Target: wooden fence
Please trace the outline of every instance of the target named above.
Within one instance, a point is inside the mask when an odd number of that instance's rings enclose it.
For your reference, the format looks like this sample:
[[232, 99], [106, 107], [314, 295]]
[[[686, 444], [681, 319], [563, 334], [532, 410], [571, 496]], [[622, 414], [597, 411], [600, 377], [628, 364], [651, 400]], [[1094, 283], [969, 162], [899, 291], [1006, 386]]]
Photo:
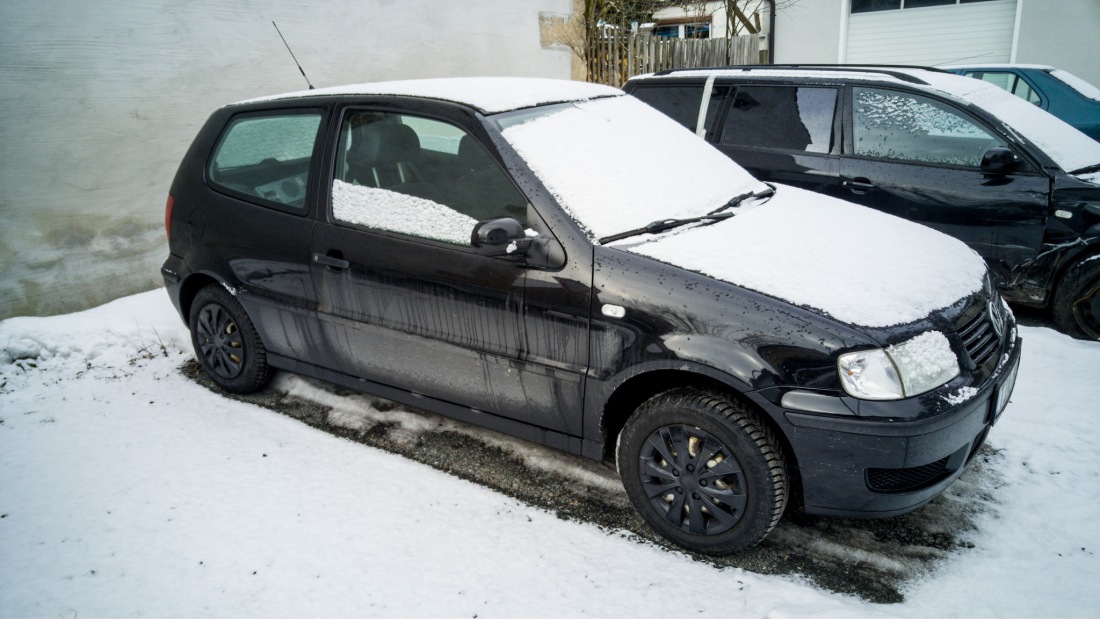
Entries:
[[734, 64], [759, 64], [764, 61], [760, 58], [759, 39], [754, 35], [737, 36], [732, 38], [680, 39], [614, 31], [605, 31], [604, 36], [596, 40], [589, 51], [588, 60], [588, 81], [617, 87], [621, 87], [630, 76], [670, 69], [720, 66]]

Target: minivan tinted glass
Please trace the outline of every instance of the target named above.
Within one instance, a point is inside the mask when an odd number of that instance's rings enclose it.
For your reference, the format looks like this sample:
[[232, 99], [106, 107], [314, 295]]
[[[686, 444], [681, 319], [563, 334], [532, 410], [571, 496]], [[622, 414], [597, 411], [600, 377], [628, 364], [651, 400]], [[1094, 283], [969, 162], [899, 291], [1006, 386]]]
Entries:
[[737, 89], [718, 143], [738, 146], [771, 148], [821, 153], [829, 153], [833, 142], [833, 127], [837, 96], [836, 88], [814, 88], [779, 86], [746, 86]]

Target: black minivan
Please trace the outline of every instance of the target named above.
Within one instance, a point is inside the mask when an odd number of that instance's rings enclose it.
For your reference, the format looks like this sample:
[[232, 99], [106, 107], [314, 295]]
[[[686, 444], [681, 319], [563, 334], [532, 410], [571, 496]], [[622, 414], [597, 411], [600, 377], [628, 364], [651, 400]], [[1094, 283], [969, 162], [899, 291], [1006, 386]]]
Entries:
[[991, 84], [933, 69], [894, 67], [757, 65], [738, 67], [675, 70], [632, 78], [623, 89], [680, 122], [762, 180], [791, 184], [870, 207], [932, 227], [960, 239], [986, 259], [1002, 291], [1011, 303], [1050, 308], [1059, 329], [1078, 337], [1100, 339], [1100, 161], [1100, 144], [1044, 111]]
[[908, 512], [937, 496], [962, 473], [1009, 402], [1022, 350], [1013, 316], [996, 291], [984, 262], [958, 240], [898, 218], [796, 188], [764, 184], [666, 117], [611, 87], [514, 77], [395, 82], [306, 91], [229, 105], [214, 112], [191, 145], [172, 185], [166, 211], [170, 253], [162, 269], [169, 296], [190, 328], [199, 363], [216, 384], [233, 393], [261, 389], [274, 368], [312, 376], [598, 460], [615, 460], [631, 501], [655, 530], [683, 547], [706, 553], [731, 553], [761, 541], [795, 499], [810, 514], [875, 517]]

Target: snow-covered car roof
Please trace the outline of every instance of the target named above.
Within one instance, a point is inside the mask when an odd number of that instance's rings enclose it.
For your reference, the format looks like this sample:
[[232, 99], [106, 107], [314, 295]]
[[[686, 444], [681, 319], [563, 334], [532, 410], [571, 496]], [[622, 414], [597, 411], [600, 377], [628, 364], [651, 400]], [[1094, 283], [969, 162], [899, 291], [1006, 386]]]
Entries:
[[1030, 69], [1046, 71], [1051, 71], [1056, 68], [1049, 65], [1033, 64], [995, 63], [982, 63], [978, 64], [969, 64], [944, 66], [939, 68], [946, 70], [960, 70], [983, 69]]
[[1100, 164], [1100, 143], [1054, 116], [988, 82], [947, 72], [907, 67], [869, 67], [853, 65], [851, 70], [836, 68], [793, 67], [788, 69], [778, 68], [746, 68], [686, 70], [640, 76], [634, 79], [655, 79], [716, 76], [721, 77], [811, 78], [824, 80], [874, 82], [892, 85], [903, 85], [910, 89], [921, 90], [977, 106], [997, 118], [1014, 133], [1022, 136], [1040, 148], [1063, 170], [1070, 172]]
[[464, 104], [487, 114], [491, 114], [553, 103], [584, 100], [623, 95], [622, 91], [611, 87], [575, 81], [537, 78], [495, 77], [472, 77], [468, 78], [444, 78], [366, 83], [313, 89], [251, 99], [239, 102], [233, 105], [298, 98], [338, 95], [384, 95], [407, 96], [440, 100]]

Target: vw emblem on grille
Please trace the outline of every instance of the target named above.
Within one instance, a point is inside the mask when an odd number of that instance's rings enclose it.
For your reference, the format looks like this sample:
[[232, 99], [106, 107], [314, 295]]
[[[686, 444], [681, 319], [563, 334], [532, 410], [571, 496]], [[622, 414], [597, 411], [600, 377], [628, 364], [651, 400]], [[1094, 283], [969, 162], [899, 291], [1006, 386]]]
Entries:
[[987, 305], [987, 309], [992, 327], [999, 338], [1004, 336], [1005, 319], [1003, 305], [999, 295], [994, 294]]

